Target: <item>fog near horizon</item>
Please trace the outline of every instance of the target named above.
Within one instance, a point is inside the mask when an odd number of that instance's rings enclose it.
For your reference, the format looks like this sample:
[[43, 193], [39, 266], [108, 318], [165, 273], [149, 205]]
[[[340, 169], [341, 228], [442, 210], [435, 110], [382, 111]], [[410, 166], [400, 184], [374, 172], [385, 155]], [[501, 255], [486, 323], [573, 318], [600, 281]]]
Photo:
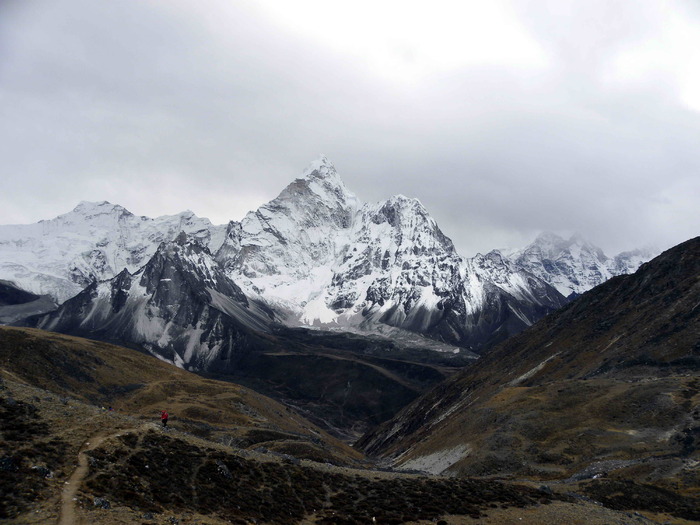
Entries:
[[348, 6], [308, 0], [292, 3], [203, 1], [194, 6], [183, 0], [107, 3], [73, 0], [27, 2], [10, 0], [0, 4], [0, 150], [3, 159], [0, 224], [30, 223], [68, 212], [81, 200], [114, 202], [138, 215], [159, 216], [189, 209], [219, 224], [238, 219], [274, 197], [322, 152], [333, 161], [347, 187], [365, 202], [378, 202], [398, 193], [418, 198], [465, 257], [497, 248], [525, 246], [541, 231], [582, 235], [610, 255], [651, 244], [663, 250], [700, 232], [700, 7], [690, 2], [529, 1], [459, 2], [355, 2]]

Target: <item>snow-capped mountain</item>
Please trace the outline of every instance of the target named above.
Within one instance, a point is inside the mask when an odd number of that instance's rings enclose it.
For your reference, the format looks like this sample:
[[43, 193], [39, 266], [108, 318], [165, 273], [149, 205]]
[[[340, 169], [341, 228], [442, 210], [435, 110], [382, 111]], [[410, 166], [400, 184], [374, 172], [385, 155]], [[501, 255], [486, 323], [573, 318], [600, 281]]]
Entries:
[[[566, 241], [549, 233], [541, 236], [530, 246], [508, 257], [497, 251], [467, 259], [462, 258], [419, 200], [399, 195], [378, 203], [363, 203], [347, 189], [331, 162], [322, 155], [270, 202], [247, 214], [241, 221], [218, 227], [190, 212], [153, 219], [137, 217], [120, 206], [107, 203], [82, 203], [71, 212], [33, 225], [0, 227], [0, 276], [31, 292], [50, 293], [62, 301], [88, 286], [82, 300], [111, 297], [121, 281], [157, 288], [142, 267], [163, 256], [158, 247], [184, 232], [179, 247], [191, 243], [208, 247], [208, 256], [189, 263], [195, 280], [216, 270], [217, 280], [225, 276], [235, 301], [263, 304], [275, 311], [276, 319], [293, 326], [316, 326], [349, 330], [401, 330], [427, 335], [439, 341], [476, 350], [518, 332], [567, 302], [563, 295], [577, 294], [619, 273], [623, 273], [645, 258], [643, 253], [627, 253], [610, 260], [601, 251], [578, 237]], [[110, 317], [118, 314], [122, 320], [127, 313], [90, 304], [91, 317], [79, 323], [91, 331], [112, 330]], [[168, 315], [135, 309], [129, 314], [166, 319]], [[154, 344], [131, 330], [130, 343]], [[175, 303], [184, 308], [192, 298], [186, 293]], [[187, 364], [194, 349], [179, 356]], [[213, 304], [200, 297], [197, 304]], [[213, 342], [204, 353], [210, 355]]]
[[[64, 303], [56, 313], [40, 318], [41, 328], [124, 342], [143, 347], [179, 366], [207, 370], [213, 360], [239, 353], [244, 330], [265, 331], [272, 319], [294, 324], [374, 331], [386, 326], [426, 335], [446, 343], [474, 349], [516, 333], [566, 302], [551, 286], [495, 253], [464, 260], [456, 252], [454, 246], [420, 202], [400, 195], [376, 204], [363, 204], [347, 190], [329, 160], [322, 156], [273, 200], [239, 222], [230, 222], [215, 259], [203, 243], [212, 243], [211, 226], [206, 222], [193, 233], [182, 232], [175, 243], [163, 243], [140, 270], [125, 269], [110, 280], [94, 281], [78, 295]], [[124, 243], [102, 242], [107, 253], [124, 254]]]
[[496, 256], [464, 260], [456, 253], [453, 243], [445, 236], [420, 202], [400, 195], [376, 204], [362, 204], [344, 185], [330, 161], [322, 156], [274, 200], [246, 216], [240, 224], [230, 223], [226, 240], [216, 257], [227, 273], [250, 297], [258, 297], [274, 308], [286, 313], [287, 323], [347, 328], [387, 325], [430, 335], [446, 342], [477, 348], [498, 334], [499, 338], [523, 329], [545, 314], [564, 304], [564, 299], [544, 282]]
[[[697, 385], [700, 282], [700, 236], [670, 249], [642, 266], [637, 272], [600, 285], [522, 333], [491, 349], [489, 353], [401, 411], [395, 418], [363, 437], [355, 446], [404, 468], [420, 468], [442, 475], [527, 476], [534, 472], [567, 478], [577, 473], [591, 472], [590, 465], [608, 469], [610, 453], [645, 463], [654, 457], [663, 466], [646, 468], [638, 475], [645, 478], [653, 468], [676, 475], [683, 461], [671, 470], [665, 466], [671, 457], [685, 458], [696, 452], [698, 442], [686, 436], [698, 434], [697, 403], [688, 402], [679, 392], [687, 392], [691, 379]], [[545, 455], [533, 442], [548, 447]], [[571, 446], [575, 439], [582, 440], [583, 446]]]
[[103, 202], [97, 203], [81, 202], [74, 210], [50, 220], [44, 220], [34, 224], [0, 226], [0, 277], [30, 292], [49, 295], [61, 302], [75, 295], [93, 281], [112, 278], [124, 269], [134, 272], [152, 257], [161, 242], [173, 240], [182, 230], [214, 250], [222, 246], [227, 226], [215, 226], [207, 219], [197, 217], [190, 211], [154, 219], [135, 215], [121, 206]]
[[567, 297], [580, 294], [606, 281], [614, 276], [632, 273], [644, 262], [648, 261], [658, 254], [657, 250], [649, 249], [624, 252], [613, 258], [606, 256], [601, 249], [592, 244], [579, 235], [575, 235], [567, 240], [553, 233], [545, 232], [537, 237], [534, 242], [523, 249], [510, 253], [509, 258], [517, 267], [534, 275], [554, 286], [561, 294]]
[[291, 308], [308, 301], [321, 288], [328, 285], [332, 270], [340, 254], [351, 242], [352, 227], [359, 207], [358, 199], [345, 188], [335, 169], [324, 156], [307, 169], [301, 178], [297, 179], [284, 189], [278, 197], [253, 212], [249, 212], [240, 223], [230, 222], [225, 243], [217, 254], [217, 259], [236, 282], [249, 293], [262, 295], [267, 301], [279, 301]]
[[653, 259], [661, 253], [657, 248], [650, 248], [646, 248], [623, 252], [617, 255], [613, 258], [607, 260], [607, 267], [613, 275], [622, 275], [631, 274], [637, 271], [641, 265]]
[[125, 343], [147, 349], [155, 355], [180, 367], [195, 370], [207, 370], [213, 368], [222, 371], [233, 364], [249, 347], [250, 332], [265, 332], [275, 315], [261, 305], [249, 302], [240, 289], [224, 273], [205, 246], [181, 232], [174, 242], [161, 244], [145, 266], [132, 274], [125, 269], [112, 279], [100, 282], [93, 282], [76, 296], [63, 303], [58, 310], [37, 319], [34, 324], [39, 328]]

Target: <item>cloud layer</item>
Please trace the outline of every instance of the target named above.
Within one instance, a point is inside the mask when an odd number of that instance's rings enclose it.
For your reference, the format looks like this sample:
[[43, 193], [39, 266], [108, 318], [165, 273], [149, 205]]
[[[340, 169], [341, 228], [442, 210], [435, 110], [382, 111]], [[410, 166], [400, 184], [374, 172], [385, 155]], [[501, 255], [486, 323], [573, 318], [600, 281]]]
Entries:
[[630, 3], [605, 1], [457, 2], [396, 2], [339, 4], [314, 0], [294, 2], [158, 1], [95, 2], [87, 0], [7, 1], [0, 4], [0, 144], [3, 160], [0, 223], [32, 222], [68, 211], [80, 200], [111, 200], [138, 214], [153, 216], [190, 209], [219, 223], [238, 218], [274, 196], [321, 152], [334, 161], [347, 186], [364, 201], [376, 201], [400, 193], [419, 198], [465, 256], [500, 246], [525, 244], [539, 231], [580, 232], [610, 253], [652, 243], [663, 249], [700, 233], [700, 148], [700, 13], [692, 3], [652, 1]]

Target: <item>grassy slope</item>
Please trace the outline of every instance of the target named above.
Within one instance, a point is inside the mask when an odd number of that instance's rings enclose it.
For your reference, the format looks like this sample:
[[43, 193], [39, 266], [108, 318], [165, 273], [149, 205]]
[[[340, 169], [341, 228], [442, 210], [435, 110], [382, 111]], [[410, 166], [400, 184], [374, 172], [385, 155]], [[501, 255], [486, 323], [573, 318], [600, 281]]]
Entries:
[[[108, 345], [38, 331], [1, 328], [0, 337], [0, 523], [56, 523], [68, 505], [78, 522], [108, 525], [132, 523], [236, 523], [325, 524], [376, 523], [432, 523], [443, 517], [447, 523], [586, 523], [590, 525], [627, 523], [627, 515], [546, 490], [486, 480], [458, 480], [336, 467], [330, 464], [298, 459], [313, 446], [331, 457], [353, 461], [353, 452], [330, 440], [320, 443], [301, 439], [300, 433], [318, 435], [309, 424], [277, 404], [235, 385], [202, 379], [135, 352]], [[173, 408], [172, 428], [164, 432], [157, 421], [157, 411], [166, 400]], [[86, 456], [87, 474], [83, 480], [74, 477], [76, 460]], [[219, 439], [240, 429], [239, 439], [230, 446]], [[77, 500], [60, 496], [67, 486], [76, 490]], [[110, 403], [119, 410], [110, 412], [100, 407]], [[280, 450], [290, 455], [272, 454], [268, 450]], [[257, 449], [262, 442], [268, 451]]]
[[[0, 519], [18, 523], [41, 523], [57, 521], [60, 511], [60, 493], [73, 470], [79, 450], [89, 448], [90, 439], [101, 444], [88, 452], [90, 468], [78, 494], [78, 514], [89, 523], [129, 523], [145, 515], [201, 517], [211, 523], [260, 521], [276, 523], [296, 523], [308, 516], [334, 524], [337, 515], [353, 515], [362, 523], [377, 515], [397, 524], [415, 518], [431, 519], [447, 512], [478, 516], [489, 502], [498, 500], [502, 506], [526, 506], [553, 498], [536, 490], [477, 481], [458, 484], [375, 473], [363, 476], [330, 466], [327, 462], [360, 464], [361, 456], [270, 399], [233, 384], [204, 379], [128, 349], [39, 330], [2, 327], [0, 331], [0, 464], [2, 488]], [[173, 415], [168, 431], [163, 431], [157, 419], [158, 410], [166, 405]], [[95, 497], [107, 498], [115, 510], [108, 513], [92, 504]], [[222, 436], [237, 436], [236, 440], [221, 440]], [[322, 463], [300, 459], [306, 457]]]

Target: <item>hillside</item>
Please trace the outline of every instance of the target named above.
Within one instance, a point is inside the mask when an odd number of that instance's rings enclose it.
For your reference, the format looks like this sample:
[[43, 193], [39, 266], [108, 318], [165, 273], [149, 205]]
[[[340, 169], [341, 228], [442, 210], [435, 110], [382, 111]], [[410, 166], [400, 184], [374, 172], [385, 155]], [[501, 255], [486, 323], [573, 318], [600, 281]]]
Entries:
[[[245, 383], [283, 402], [301, 408], [320, 425], [352, 441], [373, 426], [387, 419], [429, 387], [445, 378], [446, 373], [437, 366], [413, 362], [415, 352], [384, 339], [329, 333], [324, 337], [318, 337], [317, 331], [292, 330], [273, 324], [274, 314], [259, 303], [247, 299], [236, 284], [224, 274], [205, 247], [182, 234], [174, 243], [163, 243], [150, 261], [133, 275], [125, 271], [113, 280], [92, 284], [51, 313], [33, 319], [38, 328], [125, 345], [155, 355], [160, 359], [188, 370]], [[449, 362], [451, 366], [459, 366], [474, 356], [465, 350], [457, 354], [427, 350], [420, 355], [431, 355], [431, 363]], [[361, 353], [377, 354], [364, 357]]]
[[[177, 524], [269, 523], [273, 524], [428, 523], [536, 524], [552, 523], [624, 524], [633, 515], [599, 506], [582, 497], [532, 486], [481, 479], [454, 479], [358, 468], [365, 464], [359, 454], [337, 442], [279, 404], [236, 385], [204, 379], [148, 357], [123, 348], [35, 330], [1, 328], [0, 337], [0, 523]], [[164, 406], [171, 410], [171, 424], [164, 430], [157, 420], [158, 410]], [[638, 514], [636, 523], [659, 523]]]
[[700, 238], [695, 238], [666, 252], [640, 268], [634, 275], [615, 277], [496, 348], [478, 363], [432, 390], [358, 443], [365, 450], [405, 467], [460, 475], [491, 475], [573, 481], [605, 476], [605, 480], [635, 480], [696, 497], [700, 494], [700, 476], [698, 470], [700, 430]]
[[233, 441], [255, 445], [263, 436], [270, 447], [282, 450], [291, 443], [299, 455], [325, 459], [338, 463], [356, 462], [362, 458], [359, 454], [336, 440], [308, 421], [273, 400], [233, 383], [206, 379], [130, 349], [84, 339], [32, 329], [0, 327], [0, 359], [4, 373], [10, 377], [49, 391], [58, 396], [74, 399], [148, 421], [158, 422], [160, 411], [166, 408], [171, 415], [171, 424], [183, 431], [209, 439]]

